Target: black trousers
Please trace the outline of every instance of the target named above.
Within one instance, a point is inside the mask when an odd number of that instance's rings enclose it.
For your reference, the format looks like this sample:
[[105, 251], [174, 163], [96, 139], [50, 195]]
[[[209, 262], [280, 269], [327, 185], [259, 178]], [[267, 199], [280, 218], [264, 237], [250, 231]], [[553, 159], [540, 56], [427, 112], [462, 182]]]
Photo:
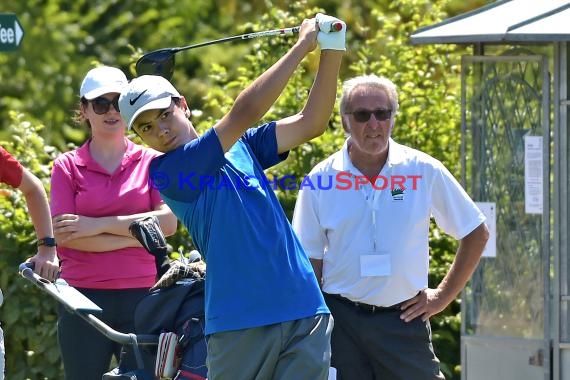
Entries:
[[440, 380], [444, 379], [439, 366], [439, 361], [435, 355], [431, 339], [431, 329], [429, 321], [423, 322], [419, 317], [408, 323], [400, 319], [401, 310], [393, 309], [377, 309], [373, 311], [369, 308], [357, 306], [349, 301], [324, 293], [325, 299], [335, 320], [331, 338], [332, 355], [331, 366], [337, 368], [337, 380]]
[[[80, 317], [71, 313], [61, 305], [59, 309], [58, 330], [58, 341], [64, 366], [65, 380], [101, 380], [103, 374], [110, 370], [112, 356], [119, 360], [121, 349], [121, 345], [110, 340]], [[148, 294], [148, 289], [101, 290], [89, 289], [77, 289], [104, 310], [103, 315], [97, 317], [117, 331], [124, 333], [134, 333], [134, 309], [141, 298]], [[132, 369], [137, 368], [132, 347], [126, 347], [126, 356], [123, 364]]]

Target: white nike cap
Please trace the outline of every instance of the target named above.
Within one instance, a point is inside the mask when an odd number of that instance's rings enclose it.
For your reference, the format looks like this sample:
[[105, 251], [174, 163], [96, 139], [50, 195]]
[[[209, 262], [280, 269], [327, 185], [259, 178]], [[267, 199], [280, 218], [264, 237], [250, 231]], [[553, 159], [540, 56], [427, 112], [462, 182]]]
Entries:
[[91, 100], [105, 94], [112, 93], [121, 93], [125, 86], [127, 85], [128, 81], [124, 73], [118, 68], [107, 66], [101, 66], [92, 69], [87, 73], [82, 82], [80, 89], [80, 97]]
[[169, 81], [161, 76], [151, 75], [144, 75], [135, 78], [127, 85], [121, 93], [119, 100], [119, 107], [121, 115], [127, 125], [128, 129], [131, 129], [132, 125], [136, 119], [142, 112], [155, 109], [165, 109], [169, 107], [173, 98], [178, 98], [182, 97]]

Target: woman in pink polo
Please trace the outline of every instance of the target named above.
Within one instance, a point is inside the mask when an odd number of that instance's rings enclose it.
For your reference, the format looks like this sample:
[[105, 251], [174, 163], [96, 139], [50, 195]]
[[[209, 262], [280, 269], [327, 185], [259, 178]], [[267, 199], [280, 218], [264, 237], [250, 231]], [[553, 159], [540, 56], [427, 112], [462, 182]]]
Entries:
[[[131, 222], [143, 216], [156, 215], [166, 236], [176, 232], [177, 219], [162, 201], [158, 192], [148, 186], [148, 165], [158, 152], [135, 144], [125, 137], [125, 126], [118, 109], [118, 97], [127, 80], [123, 72], [116, 68], [104, 66], [90, 70], [83, 81], [80, 90], [80, 102], [77, 118], [90, 129], [91, 136], [80, 148], [60, 155], [54, 162], [51, 183], [51, 210], [61, 267], [61, 277], [88, 297], [103, 309], [102, 320], [115, 329], [124, 332], [133, 332], [134, 307], [156, 281], [156, 268], [154, 258], [129, 234], [128, 227]], [[81, 319], [60, 307], [58, 324], [58, 339], [67, 380], [100, 380], [103, 374], [109, 370], [112, 356], [119, 358], [120, 346], [109, 340]], [[136, 363], [131, 351], [124, 362], [135, 369]]]

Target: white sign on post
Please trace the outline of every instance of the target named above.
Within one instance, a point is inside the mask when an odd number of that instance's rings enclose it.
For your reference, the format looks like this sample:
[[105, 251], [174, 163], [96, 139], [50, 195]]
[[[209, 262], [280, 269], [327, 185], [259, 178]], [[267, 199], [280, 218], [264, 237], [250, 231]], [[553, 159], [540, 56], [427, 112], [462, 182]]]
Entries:
[[534, 136], [526, 135], [524, 138], [524, 155], [525, 169], [524, 173], [525, 181], [525, 212], [528, 214], [542, 214], [543, 210], [543, 144], [542, 136]]

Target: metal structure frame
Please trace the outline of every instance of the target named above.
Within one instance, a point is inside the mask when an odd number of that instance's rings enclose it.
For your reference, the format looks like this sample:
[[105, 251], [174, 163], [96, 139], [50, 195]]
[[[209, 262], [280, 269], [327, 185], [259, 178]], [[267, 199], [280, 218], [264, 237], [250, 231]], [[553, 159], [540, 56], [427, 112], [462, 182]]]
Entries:
[[[470, 366], [468, 347], [480, 344], [482, 352], [506, 356], [502, 359], [511, 360], [509, 370], [497, 368], [497, 378], [538, 379], [555, 380], [570, 379], [570, 247], [568, 241], [570, 235], [569, 188], [570, 184], [569, 139], [570, 121], [568, 117], [569, 98], [570, 26], [570, 0], [500, 0], [466, 13], [420, 29], [411, 36], [412, 44], [464, 44], [473, 46], [473, 55], [463, 62], [484, 59], [498, 61], [502, 59], [499, 55], [485, 55], [485, 49], [489, 46], [508, 49], [522, 46], [532, 54], [539, 55], [546, 61], [547, 100], [543, 106], [543, 125], [551, 125], [544, 137], [545, 166], [544, 175], [544, 209], [542, 220], [542, 251], [544, 263], [542, 272], [544, 291], [544, 304], [543, 339], [536, 339], [504, 336], [494, 337], [472, 335], [466, 332], [465, 319], [467, 296], [465, 292], [462, 296], [462, 369]], [[541, 370], [530, 374], [523, 367], [530, 365], [541, 365]], [[462, 371], [462, 380], [478, 380], [476, 375]], [[543, 347], [536, 355], [528, 356], [527, 347]], [[463, 158], [473, 159], [473, 151], [463, 150]], [[465, 164], [463, 165], [463, 181], [467, 181]], [[520, 61], [530, 58], [521, 54]], [[467, 120], [462, 120], [462, 126], [466, 125]]]

